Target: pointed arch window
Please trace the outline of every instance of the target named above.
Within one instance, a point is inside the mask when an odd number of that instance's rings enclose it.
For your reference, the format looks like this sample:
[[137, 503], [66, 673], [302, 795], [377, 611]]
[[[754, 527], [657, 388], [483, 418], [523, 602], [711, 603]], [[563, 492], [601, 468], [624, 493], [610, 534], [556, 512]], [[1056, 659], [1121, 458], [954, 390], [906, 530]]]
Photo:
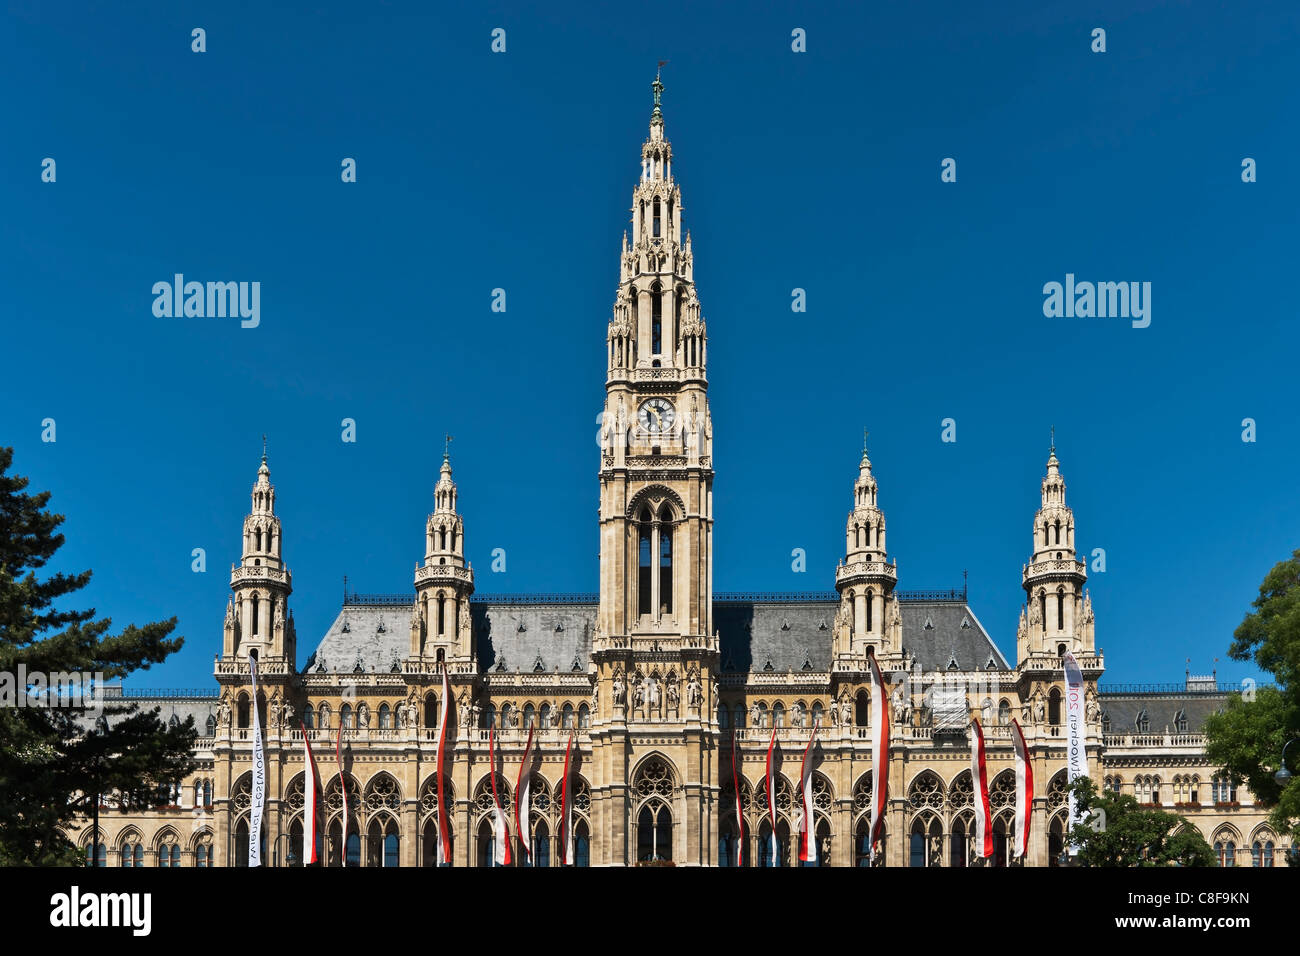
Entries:
[[673, 610], [673, 536], [670, 511], [665, 507], [661, 513], [661, 522], [659, 530], [660, 613], [670, 614]]
[[653, 237], [657, 238], [661, 236], [661, 201], [657, 196], [653, 201], [653, 209], [652, 213], [653, 219]]
[[1051, 725], [1059, 725], [1061, 721], [1061, 694], [1058, 688], [1053, 687], [1049, 695], [1048, 704], [1048, 723]]
[[650, 511], [646, 508], [642, 513], [639, 529], [638, 572], [638, 613], [644, 615], [652, 614], [651, 561], [651, 536], [652, 532]]
[[[660, 354], [662, 350], [662, 298], [660, 285], [657, 283], [652, 287], [651, 294], [652, 344], [652, 354]], [[658, 220], [656, 214], [656, 230]]]

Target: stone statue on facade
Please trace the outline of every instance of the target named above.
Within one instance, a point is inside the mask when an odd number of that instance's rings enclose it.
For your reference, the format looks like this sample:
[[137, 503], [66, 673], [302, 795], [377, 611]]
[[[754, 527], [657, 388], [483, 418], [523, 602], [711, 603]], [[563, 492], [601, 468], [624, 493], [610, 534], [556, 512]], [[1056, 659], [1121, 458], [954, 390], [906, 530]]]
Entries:
[[458, 700], [458, 706], [459, 726], [467, 729], [470, 725], [471, 714], [469, 701], [466, 692], [463, 690]]
[[702, 703], [702, 688], [698, 676], [693, 671], [690, 676], [687, 689], [689, 706], [696, 708], [700, 707]]
[[667, 697], [667, 701], [670, 707], [675, 709], [678, 705], [679, 701], [679, 693], [677, 682], [671, 679], [667, 684], [667, 688], [666, 693]]
[[804, 710], [801, 704], [797, 702], [791, 706], [791, 726], [797, 728], [802, 728], [804, 725]]
[[[621, 672], [616, 672], [613, 679], [612, 690], [612, 697], [615, 705], [622, 706], [624, 702], [625, 686]], [[596, 693], [593, 688], [593, 695]]]
[[1041, 724], [1045, 722], [1046, 718], [1046, 709], [1041, 690], [1034, 693], [1033, 702], [1033, 719], [1036, 724]]
[[752, 703], [750, 710], [750, 717], [751, 725], [756, 728], [761, 727], [762, 715], [757, 703]]
[[224, 690], [218, 706], [218, 724], [222, 727], [230, 727], [232, 716], [232, 709], [229, 702], [228, 693]]
[[1090, 723], [1096, 723], [1100, 721], [1101, 717], [1101, 709], [1098, 697], [1094, 689], [1090, 688], [1087, 694], [1086, 703], [1086, 720]]
[[829, 725], [833, 727], [839, 725], [839, 701], [832, 697], [830, 704], [829, 711]]

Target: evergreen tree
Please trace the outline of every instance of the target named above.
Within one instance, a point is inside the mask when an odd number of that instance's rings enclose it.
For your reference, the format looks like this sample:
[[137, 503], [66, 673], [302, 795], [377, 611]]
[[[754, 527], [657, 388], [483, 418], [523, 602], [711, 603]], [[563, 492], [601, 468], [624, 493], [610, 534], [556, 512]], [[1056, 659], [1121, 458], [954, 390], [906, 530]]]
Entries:
[[13, 448], [0, 448], [0, 865], [74, 865], [82, 861], [70, 837], [86, 826], [100, 793], [137, 793], [178, 782], [190, 768], [190, 749], [196, 735], [192, 718], [175, 727], [164, 726], [157, 708], [147, 712], [124, 702], [93, 706], [103, 695], [62, 697], [46, 683], [63, 675], [119, 678], [162, 661], [181, 646], [183, 638], [169, 638], [177, 619], [129, 627], [118, 634], [109, 634], [110, 618], [96, 619], [94, 609], [68, 610], [62, 599], [86, 586], [92, 573], [37, 575], [65, 541], [57, 529], [65, 517], [45, 511], [51, 493], [26, 494], [28, 478], [9, 474]]

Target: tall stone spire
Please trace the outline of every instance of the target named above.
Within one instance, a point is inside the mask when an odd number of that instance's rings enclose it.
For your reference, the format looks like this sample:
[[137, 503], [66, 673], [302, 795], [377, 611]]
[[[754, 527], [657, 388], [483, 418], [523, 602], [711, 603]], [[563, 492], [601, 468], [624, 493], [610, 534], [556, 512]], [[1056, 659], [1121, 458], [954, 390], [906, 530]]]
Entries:
[[415, 570], [416, 599], [412, 610], [410, 654], [412, 658], [471, 661], [474, 656], [471, 634], [469, 599], [474, 589], [472, 569], [465, 562], [463, 517], [458, 513], [457, 487], [452, 477], [448, 435], [438, 481], [434, 488], [434, 509], [426, 521], [426, 542], [424, 563]]
[[223, 655], [240, 659], [246, 657], [249, 648], [257, 648], [259, 660], [284, 659], [293, 664], [296, 652], [293, 621], [287, 607], [288, 597], [292, 591], [291, 575], [283, 561], [281, 523], [275, 512], [275, 487], [271, 484], [264, 437], [263, 452], [251, 494], [251, 508], [243, 523], [241, 558], [239, 564], [232, 565], [231, 584], [232, 593], [227, 610], [223, 639]]
[[864, 441], [858, 477], [854, 484], [854, 504], [846, 523], [846, 552], [836, 571], [836, 588], [841, 598], [841, 607], [833, 640], [835, 656], [842, 662], [864, 660], [868, 645], [874, 650], [895, 651], [898, 647], [900, 621], [894, 592], [897, 582], [896, 566], [887, 561], [885, 518], [877, 503], [878, 484], [873, 474], [864, 432]]
[[1022, 661], [1037, 654], [1057, 658], [1062, 648], [1079, 653], [1091, 653], [1093, 648], [1090, 613], [1085, 613], [1083, 587], [1086, 580], [1085, 564], [1076, 557], [1074, 516], [1066, 501], [1066, 486], [1055, 451], [1054, 436], [1041, 487], [1041, 504], [1034, 518], [1032, 560], [1023, 569], [1022, 582], [1027, 598], [1018, 640], [1018, 656]]

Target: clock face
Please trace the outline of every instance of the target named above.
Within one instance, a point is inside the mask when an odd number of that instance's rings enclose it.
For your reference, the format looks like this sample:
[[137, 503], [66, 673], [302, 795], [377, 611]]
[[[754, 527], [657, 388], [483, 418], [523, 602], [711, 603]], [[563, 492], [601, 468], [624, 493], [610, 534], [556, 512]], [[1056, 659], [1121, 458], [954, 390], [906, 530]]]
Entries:
[[655, 433], [662, 433], [670, 430], [674, 421], [674, 409], [670, 402], [662, 398], [652, 398], [643, 403], [639, 408], [638, 419], [644, 430]]

